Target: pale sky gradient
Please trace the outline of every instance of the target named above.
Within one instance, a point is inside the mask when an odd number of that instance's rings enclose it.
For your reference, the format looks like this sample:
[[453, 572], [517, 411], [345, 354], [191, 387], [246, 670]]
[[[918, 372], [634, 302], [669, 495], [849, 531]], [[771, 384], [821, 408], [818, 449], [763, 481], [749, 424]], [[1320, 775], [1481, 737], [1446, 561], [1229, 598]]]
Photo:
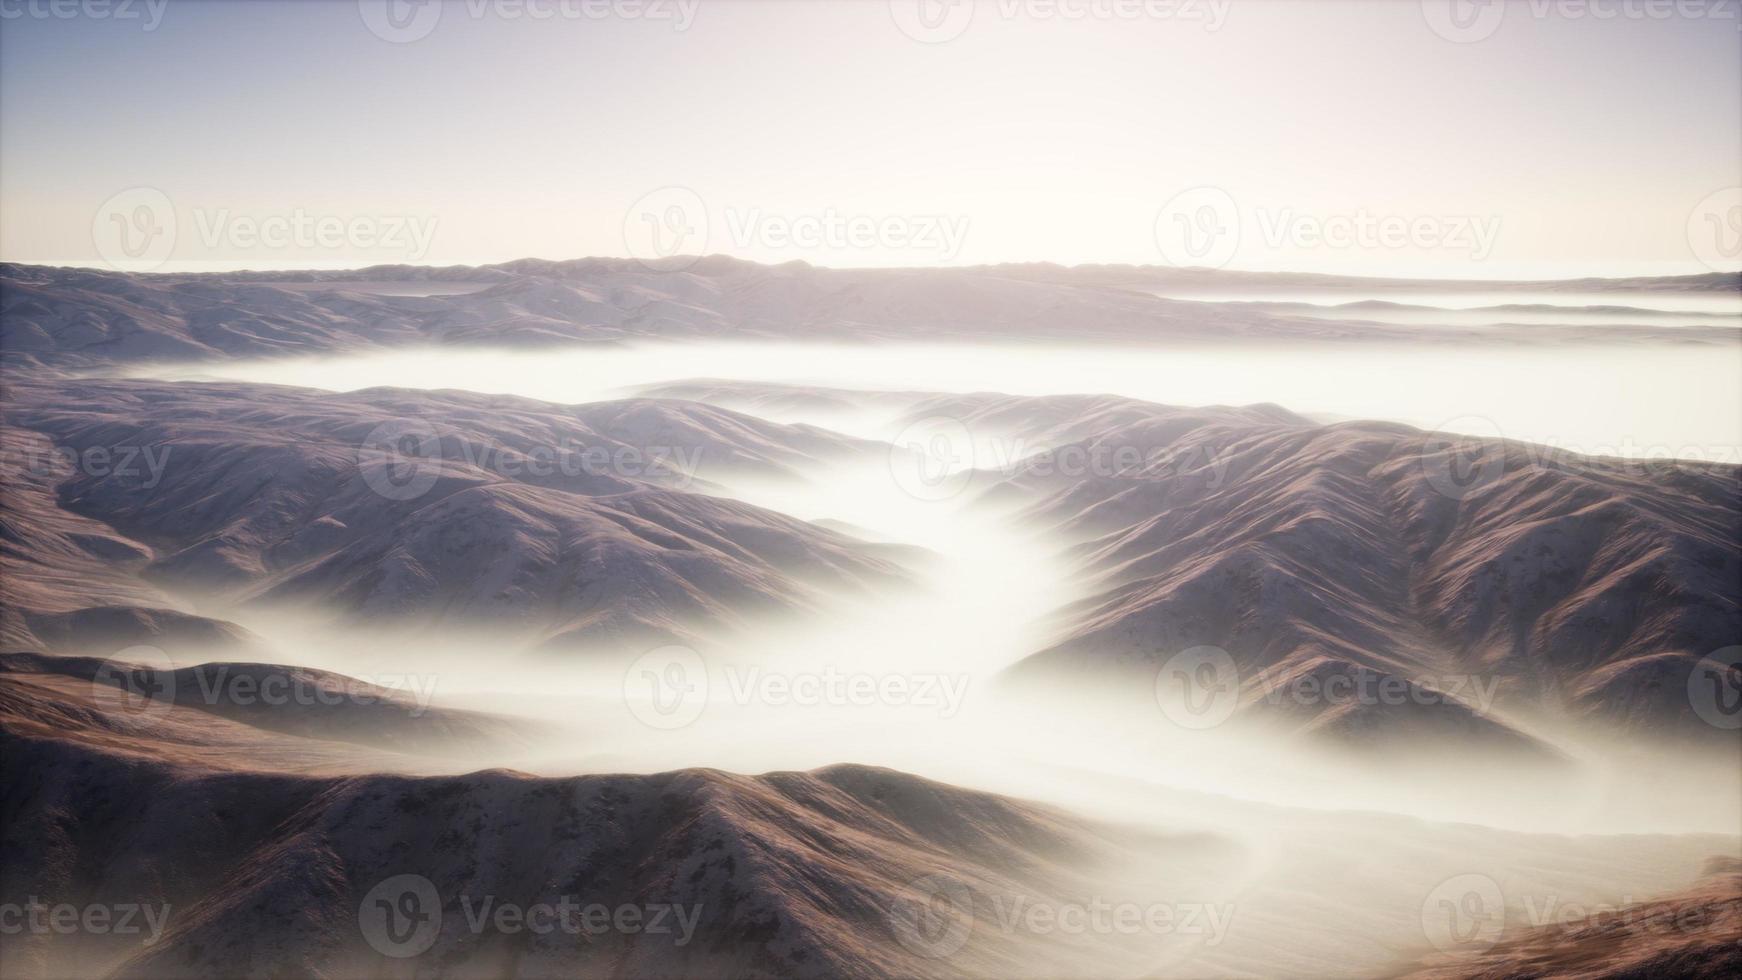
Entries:
[[[686, 31], [671, 20], [511, 16], [521, 4], [450, 3], [421, 40], [391, 44], [370, 32], [357, 2], [168, 2], [153, 30], [142, 0], [134, 20], [44, 17], [25, 0], [4, 0], [0, 36], [0, 252], [7, 261], [101, 265], [93, 223], [117, 191], [154, 187], [172, 203], [178, 232], [164, 268], [345, 266], [409, 260], [440, 264], [631, 254], [624, 228], [647, 193], [671, 186], [706, 210], [706, 251], [841, 266], [970, 264], [1029, 260], [1166, 264], [1156, 217], [1181, 190], [1214, 186], [1239, 208], [1242, 234], [1228, 267], [1486, 278], [1707, 271], [1689, 238], [1703, 199], [1742, 182], [1742, 38], [1734, 2], [1705, 18], [1625, 16], [1622, 0], [1590, 0], [1620, 17], [1571, 16], [1556, 4], [1514, 4], [1488, 38], [1460, 44], [1438, 35], [1416, 1], [1197, 3], [1185, 17], [1048, 17], [1049, 4], [986, 0], [958, 36], [938, 44], [913, 40], [885, 1], [703, 2]], [[312, 220], [370, 218], [433, 230], [421, 255], [409, 236], [268, 248], [237, 237], [234, 223], [301, 215]], [[1298, 231], [1363, 214], [1423, 228], [1447, 241], [1324, 247]], [[867, 220], [879, 229], [869, 243], [790, 245], [780, 229], [828, 218]], [[1461, 222], [1495, 231], [1479, 256]], [[1107, 3], [1057, 1], [1104, 14]]]

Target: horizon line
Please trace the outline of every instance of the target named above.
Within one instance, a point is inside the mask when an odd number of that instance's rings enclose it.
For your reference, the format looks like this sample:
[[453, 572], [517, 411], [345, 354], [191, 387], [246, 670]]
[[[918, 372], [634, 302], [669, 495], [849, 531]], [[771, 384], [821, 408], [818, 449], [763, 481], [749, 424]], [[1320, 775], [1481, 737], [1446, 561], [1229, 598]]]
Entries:
[[888, 273], [941, 272], [982, 272], [1006, 269], [1051, 269], [1063, 272], [1122, 271], [1252, 279], [1305, 279], [1384, 282], [1424, 282], [1519, 285], [1544, 283], [1703, 280], [1733, 276], [1742, 290], [1742, 268], [1678, 273], [1642, 272], [1629, 274], [1470, 278], [1419, 274], [1393, 275], [1298, 270], [1250, 269], [1109, 262], [1064, 263], [1048, 259], [944, 266], [850, 266], [824, 265], [797, 258], [783, 262], [763, 262], [722, 253], [676, 255], [649, 260], [631, 256], [592, 255], [553, 259], [530, 255], [502, 261], [470, 263], [462, 262], [441, 263], [413, 261], [326, 265], [315, 263], [277, 268], [247, 266], [239, 260], [212, 260], [201, 264], [220, 266], [236, 263], [234, 268], [168, 269], [129, 269], [102, 262], [0, 259], [0, 266], [53, 270], [74, 270], [134, 276], [195, 276], [352, 274], [387, 269], [515, 271], [509, 267], [528, 264], [563, 265], [639, 265], [648, 274], [677, 274], [691, 271], [700, 264], [729, 264], [769, 270], [795, 268], [832, 272], [884, 272]]

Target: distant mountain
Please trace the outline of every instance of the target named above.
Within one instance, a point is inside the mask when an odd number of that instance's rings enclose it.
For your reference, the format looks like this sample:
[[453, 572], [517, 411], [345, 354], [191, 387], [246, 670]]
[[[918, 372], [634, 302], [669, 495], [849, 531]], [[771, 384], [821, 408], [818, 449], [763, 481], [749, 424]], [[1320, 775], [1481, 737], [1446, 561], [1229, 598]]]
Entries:
[[1742, 292], [1742, 272], [1715, 272], [1667, 276], [1596, 277], [1528, 280], [1464, 280], [1337, 275], [1333, 274], [1106, 264], [1063, 266], [1051, 262], [972, 267], [976, 271], [1044, 281], [1066, 281], [1101, 284], [1141, 284], [1174, 288], [1270, 290], [1328, 289], [1367, 292], [1493, 293], [1498, 292], [1538, 293], [1543, 292], [1599, 293], [1608, 292]]
[[1348, 322], [1158, 297], [1157, 288], [1208, 284], [1233, 289], [1281, 289], [1289, 284], [1374, 289], [1730, 292], [1742, 290], [1738, 277], [1718, 275], [1645, 280], [1584, 280], [1549, 283], [1452, 283], [1125, 267], [998, 266], [968, 269], [824, 269], [797, 262], [769, 267], [713, 255], [675, 271], [654, 271], [632, 260], [519, 261], [475, 269], [390, 266], [351, 271], [150, 275], [8, 264], [0, 267], [0, 349], [11, 364], [66, 368], [146, 361], [214, 359], [455, 344], [526, 346], [679, 338], [888, 341], [1131, 343], [1327, 339], [1525, 343], [1600, 339], [1608, 343], [1668, 338], [1683, 343], [1736, 343], [1734, 327], [1612, 328], [1538, 326], [1501, 335], [1474, 329]]

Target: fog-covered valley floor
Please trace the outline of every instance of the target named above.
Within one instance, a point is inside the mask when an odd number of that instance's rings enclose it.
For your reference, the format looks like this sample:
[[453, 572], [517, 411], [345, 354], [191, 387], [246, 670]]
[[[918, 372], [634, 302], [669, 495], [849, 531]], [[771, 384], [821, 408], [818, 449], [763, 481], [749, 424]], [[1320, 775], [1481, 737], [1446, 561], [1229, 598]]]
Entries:
[[[71, 360], [43, 379], [17, 375], [7, 403], [11, 581], [5, 709], [35, 786], [8, 834], [42, 853], [17, 880], [193, 903], [160, 948], [32, 946], [14, 962], [35, 973], [206, 973], [228, 954], [351, 975], [378, 973], [398, 947], [344, 923], [376, 881], [408, 869], [439, 884], [446, 922], [460, 922], [452, 887], [535, 898], [563, 890], [549, 864], [609, 897], [690, 896], [709, 905], [704, 944], [679, 950], [637, 939], [594, 951], [615, 973], [1218, 976], [1389, 975], [1444, 966], [1688, 889], [1726, 888], [1742, 850], [1742, 746], [1733, 727], [1742, 400], [1726, 293], [1718, 303], [1533, 311], [1601, 331], [1644, 320], [1663, 336], [1519, 349], [1477, 341], [1106, 344], [635, 340], [546, 348], [424, 346], [272, 358]], [[469, 971], [563, 972], [576, 954], [509, 935], [474, 946], [445, 926], [435, 949]], [[197, 813], [242, 871], [156, 878], [192, 840], [169, 808]], [[68, 760], [140, 818], [105, 808], [68, 831], [53, 816], [91, 792]], [[148, 859], [87, 882], [76, 870], [138, 838]], [[411, 859], [391, 837], [437, 830], [436, 859]], [[261, 801], [236, 811], [229, 780], [247, 780]], [[307, 905], [326, 917], [306, 928], [286, 910]], [[1311, 305], [1311, 297], [1205, 303]], [[410, 284], [369, 295], [429, 299]]]

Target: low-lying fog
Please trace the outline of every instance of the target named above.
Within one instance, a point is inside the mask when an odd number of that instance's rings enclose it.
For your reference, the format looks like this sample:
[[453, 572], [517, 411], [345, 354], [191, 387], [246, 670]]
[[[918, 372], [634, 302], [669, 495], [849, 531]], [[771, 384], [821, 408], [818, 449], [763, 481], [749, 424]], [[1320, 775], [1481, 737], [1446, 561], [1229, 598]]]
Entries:
[[[1591, 752], [1577, 785], [1498, 777], [1479, 760], [1440, 759], [1446, 780], [1374, 780], [1267, 745], [1215, 748], [1097, 708], [1009, 704], [994, 691], [996, 672], [1048, 643], [1045, 615], [1079, 594], [1054, 545], [1001, 514], [910, 496], [881, 468], [832, 467], [798, 484], [728, 487], [737, 496], [805, 519], [845, 521], [870, 538], [925, 549], [931, 556], [915, 564], [921, 587], [871, 603], [845, 601], [811, 626], [768, 628], [730, 649], [712, 650], [708, 705], [693, 722], [669, 730], [644, 724], [623, 705], [623, 662], [595, 670], [573, 663], [480, 658], [470, 637], [442, 653], [426, 642], [398, 657], [379, 641], [324, 640], [305, 662], [349, 673], [430, 672], [439, 661], [440, 701], [535, 715], [575, 727], [576, 739], [520, 764], [541, 769], [644, 770], [703, 764], [750, 771], [851, 761], [877, 762], [958, 781], [1028, 792], [1042, 770], [1075, 768], [1298, 805], [1390, 808], [1427, 816], [1547, 829], [1732, 829], [1738, 817], [1733, 775], [1705, 768], [1638, 766], [1617, 774], [1608, 752]], [[636, 385], [701, 376], [879, 389], [1114, 392], [1179, 404], [1275, 402], [1310, 415], [1386, 418], [1580, 449], [1735, 460], [1742, 437], [1742, 398], [1734, 382], [1734, 352], [1668, 348], [1549, 351], [1388, 350], [1037, 350], [1029, 348], [864, 347], [848, 349], [796, 344], [672, 344], [559, 352], [429, 351], [205, 366], [197, 375], [344, 390], [381, 385], [508, 392], [566, 403], [620, 396]], [[886, 440], [898, 429], [898, 410], [840, 413], [787, 405], [772, 415]], [[859, 675], [907, 677], [913, 687], [888, 704], [830, 704], [829, 671], [843, 690]], [[295, 650], [306, 631], [237, 611], [231, 614]], [[818, 689], [787, 694], [778, 686], [792, 680]]]
[[[1680, 313], [1701, 315], [1703, 322], [1713, 322], [1713, 318], [1742, 319], [1742, 295], [1720, 291], [1612, 290], [1582, 292], [1546, 289], [1436, 289], [1414, 285], [1361, 287], [1339, 286], [1234, 289], [1171, 287], [1148, 290], [1161, 297], [1216, 303], [1259, 301], [1328, 307], [1376, 302], [1407, 305], [1436, 313], [1526, 306], [1553, 307], [1558, 317], [1592, 315], [1614, 323], [1639, 323], [1638, 317], [1622, 317], [1612, 312], [1620, 307], [1645, 313], [1652, 323], [1656, 318]], [[1543, 322], [1569, 322], [1562, 319]]]
[[[620, 396], [632, 386], [697, 377], [806, 383], [825, 386], [958, 392], [997, 391], [1013, 394], [1107, 393], [1178, 405], [1274, 403], [1326, 421], [1341, 418], [1389, 419], [1425, 428], [1524, 440], [1588, 454], [1692, 458], [1737, 463], [1742, 439], [1742, 388], [1735, 383], [1742, 348], [1674, 345], [1481, 348], [1430, 345], [1381, 348], [1337, 345], [1316, 347], [1040, 348], [1025, 346], [864, 345], [699, 342], [536, 351], [426, 350], [145, 369], [137, 374], [159, 378], [240, 380], [344, 390], [378, 386], [466, 389], [572, 403]], [[857, 423], [853, 418], [788, 415], [778, 421], [809, 421], [840, 429]]]
[[[708, 646], [702, 685], [685, 650], [639, 661], [511, 651], [487, 634], [406, 639], [315, 631], [298, 619], [233, 609], [226, 613], [303, 663], [377, 680], [411, 676], [441, 706], [485, 709], [547, 724], [548, 737], [513, 756], [464, 761], [546, 773], [653, 771], [700, 765], [750, 773], [852, 762], [884, 765], [949, 782], [1055, 802], [1077, 812], [1174, 833], [1201, 831], [1236, 841], [1240, 860], [1208, 870], [1194, 893], [1228, 897], [1238, 914], [1222, 946], [1176, 950], [1186, 972], [1373, 972], [1422, 950], [1432, 896], [1473, 874], [1503, 885], [1509, 911], [1604, 906], [1683, 886], [1712, 853], [1737, 853], [1742, 787], [1733, 754], [1707, 760], [1623, 743], [1601, 732], [1546, 732], [1574, 761], [1564, 772], [1523, 771], [1458, 747], [1423, 751], [1406, 770], [1331, 757], [1285, 742], [1181, 730], [1154, 713], [1132, 713], [1063, 691], [1018, 699], [997, 684], [1000, 670], [1050, 642], [1048, 615], [1081, 591], [1054, 543], [993, 508], [915, 498], [890, 478], [888, 466], [829, 466], [780, 485], [731, 484], [725, 492], [808, 520], [839, 520], [867, 539], [903, 545], [918, 586], [870, 601], [843, 599], [809, 624], [768, 626]], [[788, 344], [671, 344], [561, 352], [428, 351], [158, 370], [158, 376], [236, 379], [346, 390], [374, 386], [473, 389], [573, 403], [623, 395], [635, 386], [701, 376], [865, 388], [1028, 393], [1111, 392], [1176, 404], [1272, 402], [1315, 416], [1381, 418], [1606, 452], [1738, 460], [1742, 418], [1734, 350], [1672, 348], [1543, 350], [1037, 350], [1032, 348], [840, 347]], [[897, 409], [820, 412], [791, 402], [773, 416], [888, 440], [900, 426]], [[1161, 959], [1153, 974], [1178, 972]]]

